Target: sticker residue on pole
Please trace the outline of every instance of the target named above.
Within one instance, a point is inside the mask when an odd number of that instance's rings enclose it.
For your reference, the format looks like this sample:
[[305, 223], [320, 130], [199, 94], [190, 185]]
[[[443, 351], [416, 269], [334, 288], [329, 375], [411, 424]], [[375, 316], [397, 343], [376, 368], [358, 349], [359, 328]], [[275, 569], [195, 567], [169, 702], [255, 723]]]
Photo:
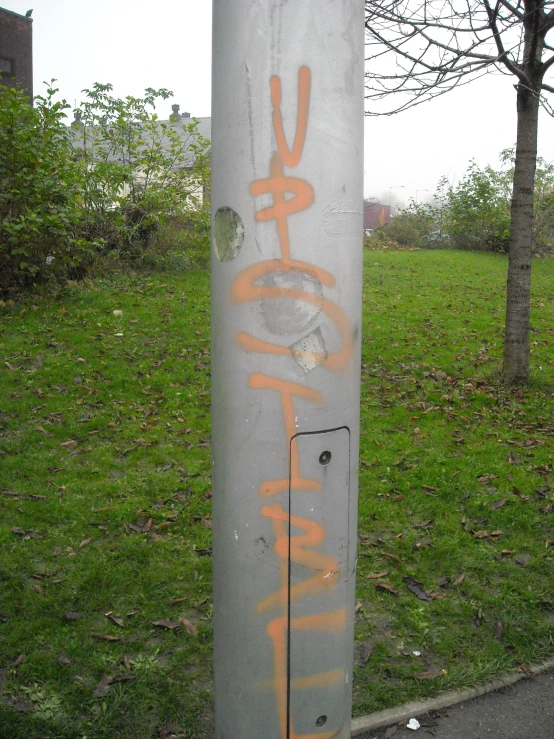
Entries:
[[213, 239], [215, 252], [218, 259], [223, 262], [232, 261], [238, 254], [244, 242], [244, 226], [241, 218], [232, 208], [226, 206], [218, 208], [214, 218], [214, 234]]

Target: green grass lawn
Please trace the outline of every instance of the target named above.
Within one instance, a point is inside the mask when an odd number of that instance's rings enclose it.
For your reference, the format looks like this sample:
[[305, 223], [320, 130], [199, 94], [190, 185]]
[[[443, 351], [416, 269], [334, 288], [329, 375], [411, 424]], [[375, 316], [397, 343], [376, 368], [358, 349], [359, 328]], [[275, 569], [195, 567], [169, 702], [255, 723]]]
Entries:
[[[72, 287], [59, 299], [34, 297], [0, 307], [0, 738], [5, 739], [163, 739], [169, 737], [212, 738], [209, 312], [209, 276], [201, 271], [178, 274], [120, 275]], [[356, 716], [451, 688], [476, 684], [554, 653], [554, 352], [554, 259], [534, 262], [532, 385], [513, 391], [499, 385], [506, 259], [498, 256], [453, 252], [369, 252], [365, 253], [357, 631], [354, 711]]]

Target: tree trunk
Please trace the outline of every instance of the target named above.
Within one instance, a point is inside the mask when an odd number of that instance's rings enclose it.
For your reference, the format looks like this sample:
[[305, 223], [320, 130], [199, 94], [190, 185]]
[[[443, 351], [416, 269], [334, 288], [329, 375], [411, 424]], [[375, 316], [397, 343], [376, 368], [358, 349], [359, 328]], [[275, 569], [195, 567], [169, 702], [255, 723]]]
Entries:
[[507, 287], [506, 318], [503, 373], [505, 382], [511, 385], [525, 383], [529, 377], [530, 345], [529, 339], [530, 329], [530, 295], [531, 259], [533, 236], [533, 211], [534, 183], [537, 154], [539, 96], [520, 83], [517, 88], [517, 139], [511, 212], [511, 233]]

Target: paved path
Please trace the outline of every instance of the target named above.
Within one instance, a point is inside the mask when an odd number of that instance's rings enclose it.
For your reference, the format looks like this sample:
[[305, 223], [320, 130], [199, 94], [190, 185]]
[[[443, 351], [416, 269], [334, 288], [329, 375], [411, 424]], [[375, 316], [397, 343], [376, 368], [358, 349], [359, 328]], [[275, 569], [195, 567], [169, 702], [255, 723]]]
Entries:
[[417, 730], [409, 730], [403, 725], [364, 734], [357, 739], [423, 739], [433, 737], [437, 739], [554, 739], [554, 671], [550, 671], [538, 676], [520, 681], [514, 685], [461, 704], [430, 714], [417, 717], [422, 727]]

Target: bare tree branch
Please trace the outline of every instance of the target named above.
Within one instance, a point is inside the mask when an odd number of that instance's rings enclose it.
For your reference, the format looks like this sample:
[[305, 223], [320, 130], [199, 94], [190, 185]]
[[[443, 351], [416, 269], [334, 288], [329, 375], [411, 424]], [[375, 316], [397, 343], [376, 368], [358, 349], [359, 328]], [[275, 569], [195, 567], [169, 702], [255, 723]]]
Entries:
[[[554, 0], [365, 0], [367, 49], [366, 97], [370, 103], [369, 115], [382, 113], [382, 103], [394, 93], [394, 110], [385, 111], [391, 113], [417, 105], [493, 70], [512, 75], [526, 88], [549, 91], [546, 76], [554, 64], [554, 60], [539, 61], [544, 50], [554, 51], [546, 39], [548, 31], [554, 27]], [[531, 42], [525, 47], [523, 40], [526, 29], [530, 31]], [[379, 104], [377, 111], [370, 101]]]

